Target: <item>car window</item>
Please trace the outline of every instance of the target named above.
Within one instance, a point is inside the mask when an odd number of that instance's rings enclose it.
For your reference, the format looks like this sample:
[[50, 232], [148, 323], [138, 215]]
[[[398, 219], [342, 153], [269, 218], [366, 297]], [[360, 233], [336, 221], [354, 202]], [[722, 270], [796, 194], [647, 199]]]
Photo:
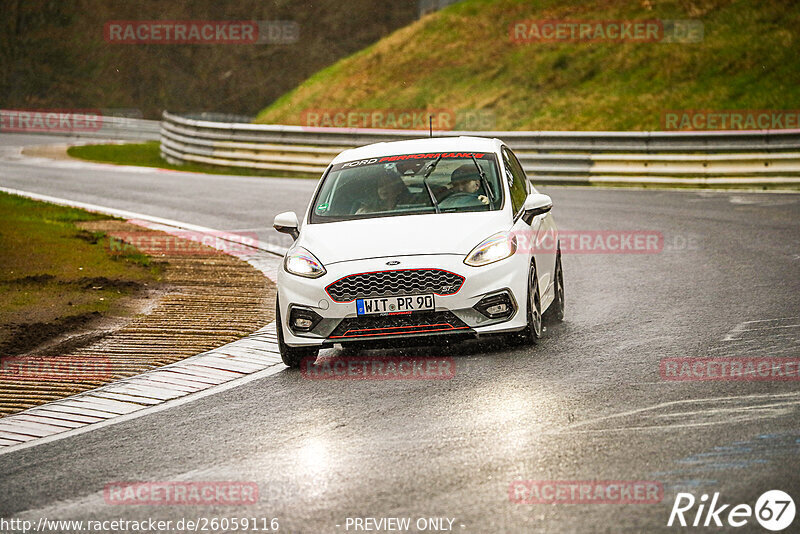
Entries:
[[509, 183], [510, 193], [510, 197], [514, 214], [519, 213], [527, 196], [528, 188], [527, 178], [521, 165], [514, 154], [508, 149], [504, 147], [503, 150], [504, 163], [506, 168], [506, 178]]
[[[441, 212], [484, 211], [501, 209], [503, 204], [503, 189], [495, 155], [487, 153], [458, 153], [454, 152], [389, 156], [333, 165], [325, 177], [313, 204], [309, 219], [311, 223], [338, 221], [342, 220], [415, 214]], [[435, 166], [426, 179], [425, 173], [435, 162]], [[482, 178], [476, 163], [484, 174]]]

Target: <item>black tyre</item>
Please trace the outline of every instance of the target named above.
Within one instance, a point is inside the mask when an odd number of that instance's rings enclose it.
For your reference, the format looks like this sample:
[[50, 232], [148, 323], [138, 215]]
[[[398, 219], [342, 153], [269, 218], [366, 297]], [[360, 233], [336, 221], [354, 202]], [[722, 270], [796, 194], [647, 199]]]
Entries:
[[563, 272], [562, 268], [560, 251], [557, 252], [554, 274], [555, 293], [553, 301], [543, 315], [544, 320], [549, 323], [560, 322], [564, 320], [565, 306]]
[[528, 344], [535, 344], [542, 335], [542, 323], [541, 300], [538, 282], [538, 278], [535, 264], [531, 263], [529, 271], [529, 280], [527, 310], [527, 325], [523, 331], [519, 334], [520, 340]]
[[283, 334], [279, 303], [276, 298], [276, 324], [279, 349], [283, 363], [291, 368], [299, 368], [305, 359], [317, 359], [319, 348], [295, 347], [291, 347], [285, 344]]

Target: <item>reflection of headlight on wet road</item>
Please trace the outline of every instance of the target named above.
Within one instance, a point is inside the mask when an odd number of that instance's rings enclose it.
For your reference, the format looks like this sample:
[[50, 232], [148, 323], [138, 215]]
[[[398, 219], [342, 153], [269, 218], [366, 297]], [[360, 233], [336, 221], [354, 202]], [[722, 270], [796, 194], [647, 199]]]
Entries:
[[556, 424], [560, 424], [561, 412], [558, 408], [560, 395], [556, 392], [545, 390], [538, 386], [539, 393], [535, 393], [510, 385], [496, 384], [476, 392], [471, 403], [470, 409], [476, 423], [487, 432], [499, 438], [506, 446], [524, 446], [537, 439]]
[[312, 474], [319, 474], [325, 472], [329, 466], [328, 459], [328, 450], [325, 441], [319, 438], [311, 438], [298, 450], [299, 463], [299, 467], [302, 472], [306, 472]]
[[531, 405], [529, 400], [524, 393], [517, 392], [512, 389], [500, 390], [493, 388], [480, 396], [479, 405], [475, 408], [481, 422], [488, 424], [504, 425], [521, 421], [527, 418], [535, 407]]

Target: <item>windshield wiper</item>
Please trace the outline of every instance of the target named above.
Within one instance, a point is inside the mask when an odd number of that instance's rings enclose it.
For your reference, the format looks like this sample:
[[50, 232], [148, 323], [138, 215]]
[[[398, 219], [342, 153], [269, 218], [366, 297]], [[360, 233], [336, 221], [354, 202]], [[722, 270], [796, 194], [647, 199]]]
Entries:
[[485, 173], [480, 166], [477, 161], [474, 155], [471, 153], [471, 158], [475, 165], [478, 171], [480, 176], [481, 182], [484, 188], [491, 203], [493, 204], [494, 200], [494, 196], [492, 192], [487, 179]]
[[440, 154], [434, 161], [429, 164], [424, 173], [423, 178], [423, 183], [426, 189], [437, 214], [441, 212], [438, 202], [431, 188], [427, 182], [428, 178], [438, 164], [442, 157]]

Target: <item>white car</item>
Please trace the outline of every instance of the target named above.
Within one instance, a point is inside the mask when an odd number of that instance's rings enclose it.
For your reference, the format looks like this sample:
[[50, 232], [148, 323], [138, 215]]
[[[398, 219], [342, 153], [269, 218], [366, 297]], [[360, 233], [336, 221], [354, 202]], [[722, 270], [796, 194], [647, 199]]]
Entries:
[[514, 153], [500, 140], [473, 137], [441, 137], [373, 144], [342, 152], [331, 163], [320, 181], [301, 225], [293, 211], [275, 216], [274, 229], [295, 237], [278, 274], [277, 325], [281, 356], [286, 365], [297, 368], [304, 359], [315, 359], [320, 348], [342, 345], [396, 346], [400, 341], [428, 342], [445, 336], [468, 337], [507, 333], [533, 344], [542, 332], [542, 315], [561, 321], [564, 313], [564, 289], [557, 230], [551, 217], [552, 199], [534, 190]]

